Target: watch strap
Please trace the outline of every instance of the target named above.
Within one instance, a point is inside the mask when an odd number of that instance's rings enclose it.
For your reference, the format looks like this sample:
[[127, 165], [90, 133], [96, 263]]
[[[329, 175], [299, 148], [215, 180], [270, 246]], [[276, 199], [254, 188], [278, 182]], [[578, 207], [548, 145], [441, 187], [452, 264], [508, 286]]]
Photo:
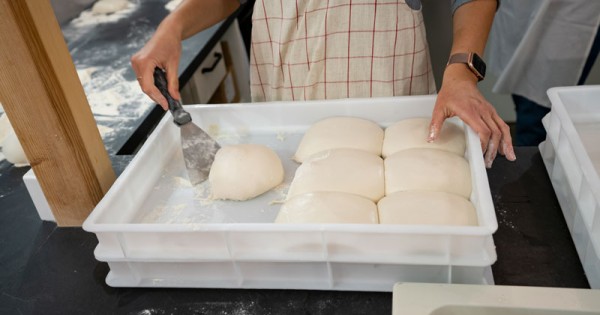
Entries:
[[465, 64], [470, 71], [477, 77], [478, 81], [484, 80], [485, 69], [480, 70], [475, 68], [473, 61], [475, 53], [471, 52], [469, 53], [456, 53], [450, 56], [448, 60], [447, 66], [454, 63], [460, 63]]
[[448, 61], [447, 65], [449, 65], [455, 63], [462, 63], [467, 64], [469, 63], [469, 59], [470, 53], [457, 53], [452, 55], [451, 55]]

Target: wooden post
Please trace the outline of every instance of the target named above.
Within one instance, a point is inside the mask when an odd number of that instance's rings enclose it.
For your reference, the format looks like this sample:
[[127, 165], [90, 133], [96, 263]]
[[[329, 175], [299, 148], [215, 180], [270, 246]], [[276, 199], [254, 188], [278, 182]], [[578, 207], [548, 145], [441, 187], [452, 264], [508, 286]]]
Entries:
[[12, 124], [57, 221], [59, 226], [80, 226], [113, 183], [115, 175], [75, 68], [49, 0], [0, 0], [0, 100]]

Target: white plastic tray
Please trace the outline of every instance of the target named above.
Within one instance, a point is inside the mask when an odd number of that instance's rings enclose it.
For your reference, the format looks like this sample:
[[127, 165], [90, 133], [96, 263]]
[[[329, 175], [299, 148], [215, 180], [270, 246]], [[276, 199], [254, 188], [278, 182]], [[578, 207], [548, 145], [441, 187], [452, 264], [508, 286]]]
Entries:
[[546, 140], [540, 144], [540, 151], [577, 250], [588, 280], [592, 288], [600, 289], [600, 179], [598, 175], [600, 171], [600, 86], [584, 86], [582, 87], [566, 87], [549, 89], [548, 94], [552, 103], [552, 111], [542, 120], [548, 135]]
[[[199, 187], [191, 187], [187, 181], [180, 149], [179, 131], [167, 114], [129, 165], [85, 222], [82, 228], [97, 235], [99, 242], [94, 254], [99, 261], [108, 261], [111, 269], [106, 282], [113, 286], [158, 286], [295, 288], [392, 291], [393, 283], [406, 280], [432, 282], [483, 283], [486, 270], [497, 260], [492, 235], [498, 228], [478, 138], [471, 129], [466, 128], [467, 150], [465, 156], [470, 162], [473, 187], [471, 199], [477, 210], [479, 227], [330, 224], [280, 225], [271, 223], [275, 218], [297, 166], [291, 159], [304, 132], [315, 122], [327, 117], [344, 115], [370, 119], [386, 126], [405, 118], [430, 116], [436, 96], [390, 98], [206, 106], [202, 105], [186, 106], [196, 124], [213, 133], [220, 143], [262, 143], [272, 148], [282, 159], [286, 173], [285, 183], [273, 191], [247, 202], [209, 201], [207, 182]], [[453, 118], [452, 123], [463, 124]]]
[[392, 315], [532, 315], [600, 315], [600, 291], [596, 290], [564, 288], [552, 288], [517, 286], [490, 286], [454, 284], [404, 283], [394, 285]]

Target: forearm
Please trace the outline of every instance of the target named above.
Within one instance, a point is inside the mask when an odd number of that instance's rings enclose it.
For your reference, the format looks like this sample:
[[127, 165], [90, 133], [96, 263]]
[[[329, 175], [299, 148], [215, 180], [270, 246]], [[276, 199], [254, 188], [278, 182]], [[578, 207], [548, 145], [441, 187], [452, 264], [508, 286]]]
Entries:
[[497, 6], [497, 0], [476, 0], [467, 3], [459, 7], [455, 12], [453, 18], [453, 41], [451, 54], [462, 52], [474, 52], [481, 56], [483, 54], [496, 10]]
[[[452, 63], [446, 67], [441, 88], [438, 95], [432, 117], [430, 128], [429, 141], [436, 141], [444, 120], [449, 117], [458, 116], [477, 133], [480, 139], [486, 167], [490, 168], [498, 153], [505, 155], [508, 160], [512, 161], [516, 159], [512, 145], [512, 140], [509, 127], [500, 117], [493, 106], [483, 97], [477, 88], [478, 78], [464, 63]], [[497, 6], [497, 0], [475, 0], [459, 6], [454, 13], [453, 24], [453, 42], [451, 54], [473, 52], [482, 56]]]
[[181, 40], [188, 38], [195, 34], [212, 26], [231, 15], [239, 6], [239, 0], [185, 0], [170, 14], [162, 21], [158, 28], [157, 32], [161, 32], [175, 36]]
[[[488, 37], [488, 36], [497, 7], [497, 0], [475, 0], [462, 5], [455, 10], [453, 17], [453, 42], [450, 55], [457, 53], [474, 52], [482, 57]], [[476, 83], [477, 79], [474, 74], [470, 72], [466, 66], [461, 64], [452, 64], [445, 69], [444, 76], [444, 81], [457, 79], [462, 80], [468, 80]]]

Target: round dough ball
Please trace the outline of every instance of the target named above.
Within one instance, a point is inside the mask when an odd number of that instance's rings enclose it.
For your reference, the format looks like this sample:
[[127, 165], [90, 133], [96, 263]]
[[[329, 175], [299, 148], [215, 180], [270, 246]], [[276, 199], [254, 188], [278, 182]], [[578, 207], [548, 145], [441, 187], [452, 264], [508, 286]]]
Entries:
[[264, 145], [254, 144], [237, 144], [239, 145], [224, 146], [217, 152], [209, 174], [209, 182], [211, 187], [212, 197], [216, 199], [245, 200], [253, 198], [266, 192], [280, 184], [284, 178], [284, 170], [280, 159], [274, 151]]
[[295, 161], [302, 163], [312, 155], [325, 150], [343, 148], [360, 150], [371, 153], [375, 155], [381, 155], [384, 133], [382, 128], [374, 122], [365, 119], [353, 117], [332, 117], [320, 121], [312, 125], [305, 134], [300, 143], [294, 157]]
[[352, 149], [332, 149], [334, 150], [323, 151], [314, 155], [308, 160], [298, 167], [288, 193], [288, 199], [297, 195], [310, 192], [325, 191], [335, 191], [355, 194], [369, 199], [376, 202], [384, 196], [384, 177], [383, 160], [378, 156], [364, 151]]
[[469, 198], [472, 189], [471, 184], [471, 177], [469, 163], [462, 157], [445, 151], [433, 149], [408, 149], [396, 153], [385, 159], [385, 179], [386, 195], [401, 191], [421, 190], [428, 191], [440, 191], [452, 193]]
[[378, 224], [377, 206], [370, 200], [357, 195], [338, 192], [315, 192], [298, 195], [287, 201], [282, 207], [274, 223], [344, 223], [367, 224]]
[[9, 134], [10, 132], [14, 132], [11, 124], [9, 120], [8, 121], [8, 117], [5, 113], [0, 116], [0, 146], [4, 141]]
[[476, 211], [472, 203], [468, 200], [460, 196], [453, 194], [444, 192], [422, 191], [408, 191], [404, 192], [396, 192], [381, 199], [378, 203], [379, 219], [381, 224], [405, 224], [428, 225], [465, 225], [474, 226], [478, 224]]
[[2, 147], [2, 152], [8, 162], [12, 163], [15, 167], [20, 167], [29, 165], [28, 160], [20, 143], [14, 131], [10, 131], [4, 140], [1, 145]]
[[444, 122], [438, 138], [435, 142], [429, 143], [427, 140], [429, 133], [430, 118], [413, 118], [400, 121], [386, 128], [384, 138], [382, 153], [384, 158], [402, 150], [417, 148], [427, 148], [443, 150], [462, 156], [464, 156], [466, 145], [466, 140], [463, 128], [449, 121]]

